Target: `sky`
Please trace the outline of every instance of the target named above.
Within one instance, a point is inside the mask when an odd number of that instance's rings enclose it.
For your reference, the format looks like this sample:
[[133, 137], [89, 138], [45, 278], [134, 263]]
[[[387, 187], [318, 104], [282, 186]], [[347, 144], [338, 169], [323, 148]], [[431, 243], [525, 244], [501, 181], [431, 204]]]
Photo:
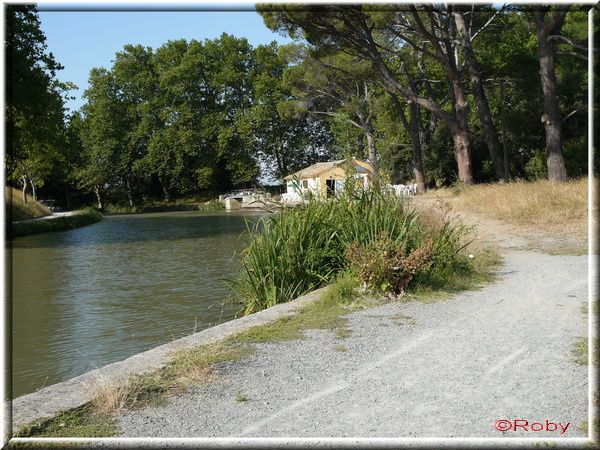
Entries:
[[78, 109], [83, 103], [82, 95], [86, 88], [90, 69], [94, 67], [103, 67], [110, 68], [116, 52], [120, 51], [126, 44], [139, 44], [156, 49], [169, 40], [184, 39], [189, 40], [193, 39], [200, 40], [218, 38], [223, 32], [239, 37], [245, 37], [253, 46], [269, 43], [274, 40], [280, 43], [290, 42], [289, 39], [271, 31], [264, 25], [261, 17], [255, 11], [142, 11], [44, 11], [41, 4], [39, 13], [41, 27], [47, 38], [48, 49], [59, 63], [65, 67], [57, 76], [62, 81], [69, 81], [74, 83], [80, 88], [69, 93], [77, 99], [67, 101], [67, 107], [72, 111]]

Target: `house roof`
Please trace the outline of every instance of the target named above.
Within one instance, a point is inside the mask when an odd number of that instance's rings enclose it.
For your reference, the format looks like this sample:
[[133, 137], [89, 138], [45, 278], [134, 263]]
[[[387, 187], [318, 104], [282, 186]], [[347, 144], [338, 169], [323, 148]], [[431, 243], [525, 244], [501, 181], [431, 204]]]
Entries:
[[338, 166], [347, 160], [344, 159], [332, 161], [316, 163], [301, 170], [293, 174], [284, 177], [285, 181], [293, 180], [295, 176], [300, 179], [313, 178], [317, 176], [323, 172], [329, 170]]

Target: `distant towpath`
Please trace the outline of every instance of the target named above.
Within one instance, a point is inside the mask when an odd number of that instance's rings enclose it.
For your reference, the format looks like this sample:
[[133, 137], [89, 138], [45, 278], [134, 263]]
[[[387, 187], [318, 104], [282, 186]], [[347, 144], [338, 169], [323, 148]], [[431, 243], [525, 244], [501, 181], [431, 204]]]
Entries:
[[15, 224], [18, 224], [36, 222], [46, 220], [51, 220], [62, 217], [66, 217], [71, 216], [77, 213], [77, 211], [70, 211], [66, 212], [54, 212], [48, 215], [31, 219], [16, 221], [12, 222]]

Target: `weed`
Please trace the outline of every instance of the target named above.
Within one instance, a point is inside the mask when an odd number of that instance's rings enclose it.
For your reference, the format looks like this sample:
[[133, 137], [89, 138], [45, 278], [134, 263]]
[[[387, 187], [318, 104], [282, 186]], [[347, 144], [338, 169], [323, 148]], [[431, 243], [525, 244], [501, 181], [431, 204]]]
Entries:
[[329, 286], [321, 298], [304, 307], [294, 315], [285, 317], [275, 322], [247, 330], [229, 338], [235, 342], [251, 343], [274, 342], [302, 339], [304, 330], [311, 329], [324, 329], [333, 331], [337, 337], [347, 337], [349, 333], [348, 328], [348, 321], [345, 315], [352, 311], [367, 306], [367, 301], [354, 297], [354, 291], [359, 282], [349, 274], [345, 273], [339, 276], [334, 283]]
[[196, 209], [199, 211], [206, 212], [212, 212], [221, 211], [225, 209], [225, 207], [224, 203], [219, 201], [219, 200], [214, 199], [212, 200], [198, 204]]
[[40, 437], [109, 437], [117, 435], [119, 431], [116, 424], [115, 418], [109, 415], [95, 411], [89, 404], [80, 408], [64, 412], [53, 418], [48, 420], [35, 422], [20, 429], [15, 433], [15, 437], [29, 437], [33, 436]]
[[580, 337], [575, 340], [573, 351], [574, 363], [581, 365], [589, 365], [589, 340], [592, 344], [592, 357], [591, 361], [593, 366], [598, 367], [598, 354], [599, 342], [597, 337], [593, 337], [589, 339], [582, 337]]
[[236, 401], [239, 402], [247, 402], [248, 400], [248, 398], [243, 394], [239, 392], [237, 392], [235, 398]]

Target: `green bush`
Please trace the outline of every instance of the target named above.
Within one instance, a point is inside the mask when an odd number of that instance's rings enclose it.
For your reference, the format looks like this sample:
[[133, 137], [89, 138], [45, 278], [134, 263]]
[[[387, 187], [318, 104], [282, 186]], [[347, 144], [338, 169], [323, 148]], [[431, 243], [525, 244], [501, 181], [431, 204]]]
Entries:
[[203, 212], [214, 212], [221, 211], [225, 209], [225, 207], [224, 203], [218, 200], [214, 199], [197, 205], [197, 210]]
[[[372, 248], [385, 235], [385, 245], [393, 249], [392, 267], [402, 264], [417, 263], [419, 251], [428, 253], [426, 260], [416, 268], [404, 267], [387, 280], [385, 275], [377, 275], [377, 281], [374, 286], [379, 290], [402, 291], [415, 275], [419, 275], [419, 283], [426, 284], [428, 278], [437, 276], [446, 270], [461, 267], [468, 260], [459, 254], [462, 247], [461, 239], [466, 233], [466, 228], [446, 222], [435, 228], [424, 225], [415, 211], [406, 208], [402, 198], [384, 195], [378, 192], [364, 192], [360, 191], [323, 201], [314, 200], [290, 210], [284, 210], [276, 215], [262, 218], [255, 224], [248, 227], [251, 240], [242, 257], [242, 273], [231, 283], [234, 290], [241, 298], [247, 314], [293, 299], [330, 281], [338, 272], [353, 266], [348, 254], [348, 248]], [[384, 267], [389, 262], [379, 261]], [[386, 273], [387, 268], [379, 269]]]
[[533, 155], [526, 164], [524, 168], [526, 174], [528, 179], [531, 180], [546, 179], [548, 175], [547, 170], [547, 165], [546, 161], [547, 155], [545, 150], [541, 150], [539, 151], [535, 151]]

